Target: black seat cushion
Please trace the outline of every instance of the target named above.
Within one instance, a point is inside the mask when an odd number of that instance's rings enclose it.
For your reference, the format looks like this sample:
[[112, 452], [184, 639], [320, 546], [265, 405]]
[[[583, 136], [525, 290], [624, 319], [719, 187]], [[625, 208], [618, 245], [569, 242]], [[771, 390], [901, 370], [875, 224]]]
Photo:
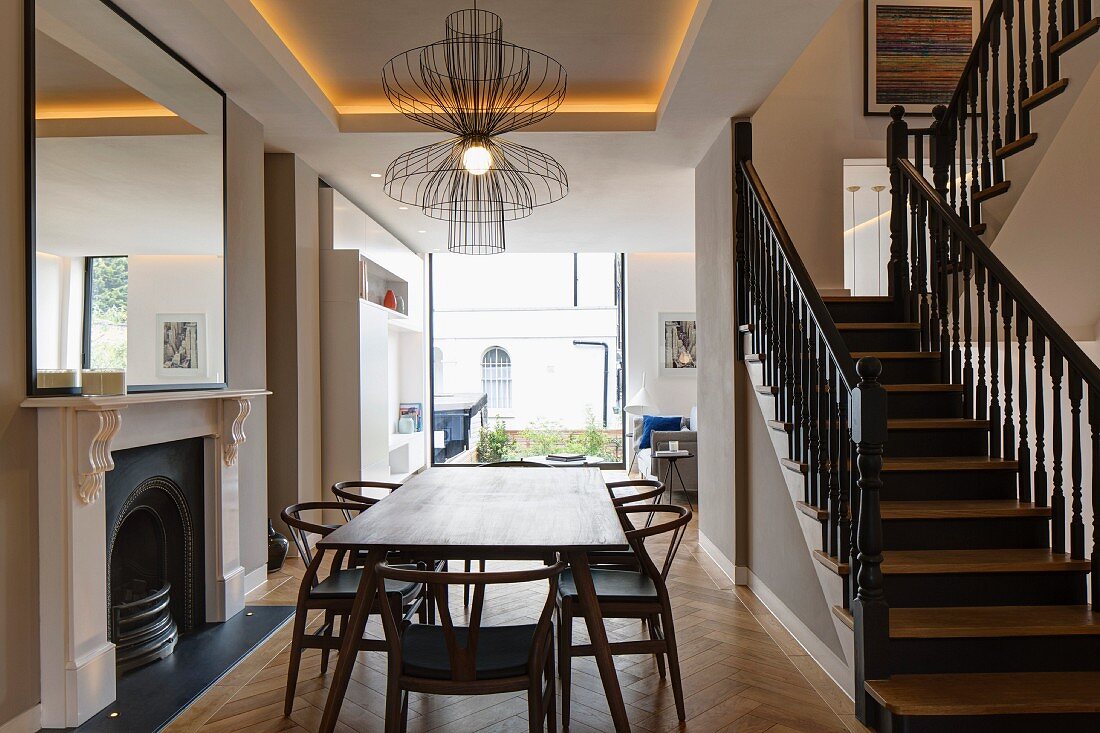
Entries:
[[[604, 601], [635, 601], [644, 602], [655, 601], [658, 597], [657, 590], [650, 578], [641, 572], [592, 568], [591, 573], [597, 596]], [[559, 594], [564, 598], [574, 599], [578, 597], [575, 582], [570, 568], [562, 573], [559, 584]]]
[[[311, 598], [318, 599], [353, 599], [358, 589], [362, 573], [361, 567], [336, 571], [312, 589], [310, 593]], [[406, 598], [415, 594], [420, 586], [416, 583], [394, 580], [386, 580], [386, 592], [399, 594]], [[416, 569], [416, 566], [399, 566], [408, 569]]]
[[[534, 637], [536, 625], [518, 625], [497, 627], [482, 627], [479, 632], [476, 659], [477, 678], [481, 680], [506, 678], [526, 675], [529, 656]], [[405, 631], [402, 641], [402, 651], [405, 674], [414, 677], [445, 680], [452, 679], [451, 668], [442, 626], [413, 624]], [[468, 629], [464, 627], [454, 627], [457, 644], [463, 648], [467, 641]]]

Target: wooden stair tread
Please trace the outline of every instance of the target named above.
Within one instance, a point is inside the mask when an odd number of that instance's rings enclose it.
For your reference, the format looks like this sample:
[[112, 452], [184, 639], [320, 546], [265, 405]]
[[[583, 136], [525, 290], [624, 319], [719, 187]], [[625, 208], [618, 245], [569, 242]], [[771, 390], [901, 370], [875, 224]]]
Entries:
[[781, 432], [790, 432], [793, 428], [793, 423], [775, 420], [768, 420], [767, 423], [769, 428]]
[[837, 330], [842, 331], [883, 330], [920, 330], [920, 324], [913, 322], [843, 322], [836, 324]]
[[1006, 158], [1033, 146], [1038, 141], [1038, 134], [1033, 132], [1026, 135], [1022, 136], [1016, 140], [1003, 146], [995, 151], [995, 156], [1001, 159]]
[[743, 324], [739, 326], [739, 332], [744, 333], [749, 333], [753, 332], [754, 328], [753, 324]]
[[1054, 98], [1061, 94], [1068, 87], [1069, 81], [1066, 77], [1053, 83], [1033, 94], [1022, 102], [1021, 108], [1025, 111], [1029, 111]]
[[828, 510], [816, 507], [804, 501], [797, 501], [795, 504], [798, 511], [818, 521], [824, 521], [828, 519], [829, 514]]
[[1069, 572], [1088, 572], [1092, 566], [1088, 560], [1072, 560], [1068, 554], [1056, 554], [1047, 549], [969, 549], [965, 550], [922, 550], [892, 551], [884, 553], [882, 571], [887, 574], [936, 574], [991, 573]]
[[808, 464], [787, 458], [784, 458], [780, 460], [782, 466], [787, 469], [798, 473], [805, 474], [808, 472]]
[[887, 359], [934, 359], [939, 360], [941, 356], [939, 352], [904, 351], [896, 352], [851, 352], [851, 357], [855, 360], [866, 357], [875, 357], [881, 360]]
[[1007, 192], [1011, 187], [1011, 181], [1002, 181], [1002, 182], [994, 184], [973, 194], [972, 199], [973, 203], [980, 203], [1003, 194]]
[[865, 683], [866, 691], [894, 715], [921, 716], [959, 716], [1025, 714], [1100, 713], [1100, 672], [1015, 673], [897, 675], [887, 680], [872, 680]]
[[766, 354], [747, 354], [743, 357], [746, 362], [757, 363], [764, 363], [766, 360]]
[[990, 429], [990, 422], [986, 420], [980, 420], [965, 418], [907, 418], [887, 420], [887, 430], [942, 430], [965, 429]]
[[911, 384], [892, 384], [882, 385], [887, 392], [955, 392], [962, 393], [964, 388], [962, 384], [916, 383]]
[[829, 295], [827, 296], [822, 296], [822, 301], [826, 303], [886, 303], [893, 302], [892, 296], [862, 296], [840, 295]]
[[1018, 462], [1014, 460], [1006, 460], [984, 456], [963, 456], [959, 457], [926, 457], [888, 458], [884, 459], [883, 471], [949, 471], [972, 470], [996, 470], [1017, 471], [1019, 467]]
[[[1087, 605], [1067, 606], [1008, 606], [921, 608], [890, 608], [890, 637], [898, 639], [919, 638], [993, 638], [1039, 636], [1079, 636], [1100, 634], [1100, 617]], [[841, 606], [833, 606], [832, 613], [849, 628], [854, 630], [854, 618], [851, 611]]]
[[769, 385], [756, 385], [754, 388], [755, 391], [760, 394], [770, 395], [774, 395], [778, 394], [778, 387], [773, 386]]
[[821, 550], [813, 550], [813, 556], [816, 561], [828, 568], [838, 575], [845, 576], [849, 575], [849, 567], [848, 563], [842, 563]]
[[1050, 517], [1050, 507], [1041, 507], [1033, 503], [1022, 503], [1013, 499], [1008, 500], [948, 500], [926, 501], [886, 501], [881, 503], [882, 519], [887, 520], [912, 519], [971, 519], [1033, 517]]
[[1096, 33], [1100, 28], [1100, 17], [1094, 18], [1083, 24], [1077, 29], [1050, 46], [1048, 53], [1055, 56], [1060, 55], [1071, 49], [1090, 36]]

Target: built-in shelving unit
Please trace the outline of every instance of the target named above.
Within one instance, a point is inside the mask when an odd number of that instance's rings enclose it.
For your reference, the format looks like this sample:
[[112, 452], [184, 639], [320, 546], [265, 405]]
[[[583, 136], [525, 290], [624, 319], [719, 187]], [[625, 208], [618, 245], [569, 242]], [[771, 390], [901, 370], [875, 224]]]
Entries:
[[[397, 433], [399, 406], [411, 402], [427, 407], [427, 356], [424, 332], [424, 262], [421, 256], [411, 252], [333, 188], [320, 189], [320, 238], [322, 418], [322, 479], [326, 486], [339, 480], [362, 479], [401, 482], [427, 465], [428, 447], [424, 432]], [[401, 310], [388, 308], [383, 304], [388, 291], [393, 291]]]

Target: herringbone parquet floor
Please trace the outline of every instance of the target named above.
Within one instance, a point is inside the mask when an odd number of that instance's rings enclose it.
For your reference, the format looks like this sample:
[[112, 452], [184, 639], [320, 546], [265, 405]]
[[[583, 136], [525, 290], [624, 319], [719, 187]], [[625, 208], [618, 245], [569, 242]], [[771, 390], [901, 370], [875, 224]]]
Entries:
[[[685, 731], [692, 733], [802, 733], [866, 731], [854, 718], [851, 702], [748, 590], [734, 586], [698, 547], [694, 520], [670, 574], [688, 717], [686, 724], [677, 722], [670, 684], [660, 678], [652, 656], [615, 657], [633, 729], [642, 733]], [[317, 730], [331, 675], [320, 676], [319, 651], [305, 652], [294, 712], [289, 719], [282, 716], [290, 634], [288, 625], [281, 629], [199, 699], [167, 728], [168, 733], [305, 733]], [[516, 733], [527, 730], [527, 708], [523, 693], [480, 697], [435, 697], [413, 695], [410, 705], [409, 733]], [[361, 653], [337, 728], [341, 733], [382, 733], [384, 712], [385, 660], [381, 653]], [[593, 659], [574, 659], [571, 729], [574, 733], [601, 733], [613, 731]], [[486, 603], [486, 622], [502, 624], [526, 620], [536, 613], [547, 592], [544, 586], [490, 587]], [[294, 605], [302, 564], [292, 561], [249, 596], [249, 603]], [[608, 620], [608, 631], [613, 640], [640, 638], [643, 630], [638, 621]], [[456, 617], [462, 613], [460, 593], [453, 593]], [[577, 621], [575, 639], [585, 639], [583, 621]], [[376, 619], [372, 619], [367, 633], [382, 634]]]

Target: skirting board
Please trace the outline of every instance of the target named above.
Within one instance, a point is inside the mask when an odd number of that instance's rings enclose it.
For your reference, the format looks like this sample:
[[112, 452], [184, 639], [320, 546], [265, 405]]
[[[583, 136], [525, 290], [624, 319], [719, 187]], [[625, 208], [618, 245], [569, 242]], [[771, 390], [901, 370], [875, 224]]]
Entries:
[[267, 579], [267, 568], [265, 564], [254, 570], [245, 574], [244, 591], [246, 595], [261, 586]]
[[698, 535], [698, 546], [735, 585], [748, 585], [748, 569], [743, 566], [735, 566], [717, 547], [712, 541], [701, 532]]
[[851, 689], [854, 685], [852, 673], [847, 663], [830, 649], [815, 635], [805, 625], [751, 570], [746, 569], [748, 576], [747, 586], [774, 616], [836, 684], [845, 695], [852, 699]]
[[0, 733], [35, 733], [41, 729], [41, 704], [36, 706], [19, 715], [15, 718], [0, 726]]

